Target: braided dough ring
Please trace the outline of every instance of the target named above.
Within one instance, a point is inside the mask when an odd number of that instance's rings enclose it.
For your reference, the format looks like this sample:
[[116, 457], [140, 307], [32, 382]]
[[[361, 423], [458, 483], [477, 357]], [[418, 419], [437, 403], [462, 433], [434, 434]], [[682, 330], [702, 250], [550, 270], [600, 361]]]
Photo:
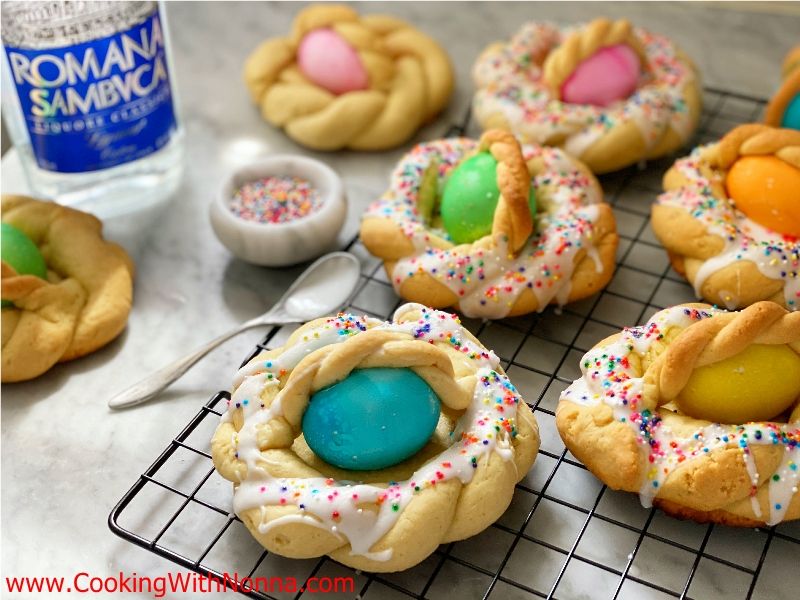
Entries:
[[655, 314], [645, 326], [629, 328], [599, 343], [582, 358], [582, 376], [562, 394], [556, 413], [556, 424], [566, 445], [595, 475], [612, 488], [639, 493], [644, 506], [654, 503], [669, 514], [702, 522], [710, 521], [737, 526], [760, 526], [800, 518], [800, 468], [800, 399], [795, 403], [787, 422], [753, 422], [737, 425], [722, 425], [686, 416], [665, 405], [678, 395], [695, 368], [712, 364], [735, 355], [752, 344], [785, 345], [800, 355], [800, 313], [790, 313], [773, 302], [759, 302], [739, 312], [730, 313], [699, 304], [672, 307]]
[[[693, 62], [667, 38], [631, 26], [627, 20], [598, 19], [582, 26], [562, 28], [548, 23], [526, 23], [508, 43], [500, 42], [487, 46], [473, 66], [473, 77], [477, 90], [473, 102], [474, 115], [484, 129], [499, 127], [514, 132], [524, 142], [561, 147], [584, 163], [595, 173], [614, 171], [642, 160], [660, 157], [676, 150], [688, 140], [698, 124], [702, 101], [699, 76]], [[580, 63], [599, 49], [620, 44], [627, 44], [641, 60], [642, 72], [637, 90], [625, 100], [615, 102], [605, 107], [563, 102], [560, 98], [560, 86]]]
[[775, 127], [781, 127], [786, 111], [790, 104], [800, 93], [800, 46], [796, 46], [786, 55], [782, 67], [782, 82], [778, 90], [773, 96], [766, 108], [765, 113], [764, 122], [768, 125]]
[[95, 351], [115, 338], [124, 328], [131, 308], [134, 266], [130, 258], [120, 246], [102, 239], [102, 223], [91, 215], [50, 202], [42, 202], [25, 196], [2, 196], [2, 220], [22, 230], [40, 249], [48, 268], [47, 281], [31, 275], [20, 275], [6, 262], [2, 262], [2, 297], [13, 302], [14, 306], [2, 309], [2, 382], [29, 380], [45, 372], [56, 363], [71, 360]]
[[454, 245], [445, 233], [428, 225], [418, 211], [422, 181], [431, 164], [438, 165], [437, 177], [439, 190], [459, 163], [483, 147], [503, 147], [506, 159], [516, 144], [511, 135], [490, 131], [483, 135], [480, 142], [464, 138], [445, 139], [418, 145], [401, 159], [392, 176], [389, 190], [370, 206], [362, 221], [360, 237], [369, 251], [383, 260], [388, 277], [401, 297], [438, 308], [454, 307], [466, 316], [496, 319], [544, 310], [549, 303], [563, 304], [581, 299], [599, 291], [612, 277], [618, 237], [611, 208], [603, 202], [602, 189], [588, 169], [559, 149], [536, 146], [522, 146], [521, 153], [527, 165], [529, 185], [535, 189], [538, 209], [533, 235], [527, 225], [530, 211], [527, 202], [528, 188], [520, 180], [519, 159], [502, 169], [505, 162], [499, 155], [498, 183], [501, 193], [491, 234], [471, 244]]
[[[403, 570], [423, 561], [441, 543], [463, 539], [482, 531], [501, 515], [509, 505], [516, 483], [528, 472], [538, 451], [539, 433], [533, 414], [504, 374], [494, 353], [485, 349], [452, 315], [409, 303], [399, 308], [390, 322], [342, 314], [337, 317], [312, 321], [293, 333], [284, 347], [263, 353], [242, 368], [235, 379], [232, 400], [211, 442], [215, 468], [234, 484], [234, 510], [255, 537], [268, 550], [294, 559], [327, 555], [353, 568], [379, 572]], [[301, 434], [302, 418], [311, 394], [346, 378], [352, 370], [387, 366], [410, 368], [427, 382], [441, 399], [442, 411], [436, 431], [422, 451], [398, 465], [377, 471], [348, 471], [330, 466], [314, 455]]]
[[741, 157], [773, 155], [795, 168], [800, 168], [800, 132], [754, 124], [736, 127], [717, 143], [696, 148], [688, 157], [679, 159], [665, 175], [663, 184], [665, 191], [653, 206], [651, 223], [655, 234], [669, 253], [673, 267], [693, 285], [698, 296], [713, 304], [720, 303], [731, 309], [748, 305], [760, 300], [772, 300], [794, 311], [800, 307], [800, 241], [762, 227], [733, 206], [727, 195], [725, 179], [730, 167]]
[[[253, 100], [260, 108], [264, 119], [282, 129], [299, 144], [318, 150], [335, 150], [345, 148], [356, 150], [378, 150], [397, 146], [408, 140], [420, 126], [433, 119], [446, 105], [454, 85], [452, 67], [446, 53], [434, 40], [397, 18], [380, 15], [360, 16], [346, 5], [312, 5], [301, 11], [294, 20], [290, 36], [266, 40], [248, 57], [244, 69], [244, 79]], [[336, 95], [309, 80], [297, 65], [298, 46], [307, 33], [321, 29], [331, 29], [355, 50], [368, 75], [368, 89], [351, 91]]]

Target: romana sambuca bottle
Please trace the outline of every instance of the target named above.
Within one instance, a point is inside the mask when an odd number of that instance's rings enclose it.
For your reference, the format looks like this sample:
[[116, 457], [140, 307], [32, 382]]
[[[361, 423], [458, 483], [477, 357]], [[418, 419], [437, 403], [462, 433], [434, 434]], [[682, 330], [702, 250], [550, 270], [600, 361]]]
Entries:
[[2, 39], [6, 57], [3, 63], [3, 118], [20, 156], [33, 193], [92, 212], [103, 218], [159, 208], [172, 196], [181, 178], [183, 155], [183, 134], [175, 96], [174, 73], [168, 52], [168, 34], [163, 7], [159, 2], [63, 1], [4, 1], [2, 7]]

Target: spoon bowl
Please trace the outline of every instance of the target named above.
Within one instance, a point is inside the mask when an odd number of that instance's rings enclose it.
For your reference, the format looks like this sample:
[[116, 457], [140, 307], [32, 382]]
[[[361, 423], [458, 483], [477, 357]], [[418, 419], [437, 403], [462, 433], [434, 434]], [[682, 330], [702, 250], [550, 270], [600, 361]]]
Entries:
[[[292, 322], [304, 322], [328, 314], [342, 306], [349, 296], [358, 281], [360, 274], [357, 260], [350, 253], [340, 252], [326, 255], [310, 266], [290, 287], [274, 308], [283, 307], [287, 316], [292, 318]], [[320, 268], [315, 268], [321, 261]]]
[[345, 252], [334, 252], [319, 258], [303, 272], [274, 306], [264, 314], [248, 321], [216, 338], [187, 356], [172, 363], [111, 398], [107, 405], [113, 409], [125, 408], [143, 403], [153, 398], [179, 378], [203, 357], [222, 343], [244, 331], [258, 326], [277, 325], [306, 321], [327, 315], [344, 305], [359, 280], [360, 270], [358, 261], [352, 254]]

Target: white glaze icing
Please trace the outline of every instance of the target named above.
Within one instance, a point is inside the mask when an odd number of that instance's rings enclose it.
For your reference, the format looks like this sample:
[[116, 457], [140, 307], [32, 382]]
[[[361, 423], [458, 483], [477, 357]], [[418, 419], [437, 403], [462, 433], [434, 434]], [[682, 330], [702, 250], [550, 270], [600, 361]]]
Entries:
[[[407, 304], [397, 309], [392, 322], [383, 323], [374, 319], [344, 315], [328, 319], [325, 324], [306, 332], [302, 340], [273, 358], [256, 358], [240, 370], [234, 379], [235, 391], [221, 420], [231, 422], [235, 411], [242, 410], [244, 421], [241, 430], [232, 436], [237, 457], [247, 465], [247, 477], [235, 487], [234, 510], [238, 516], [249, 509], [262, 507], [262, 521], [258, 529], [264, 533], [282, 523], [304, 523], [330, 531], [350, 544], [351, 554], [364, 556], [373, 560], [384, 561], [391, 557], [391, 551], [372, 552], [371, 548], [388, 532], [421, 489], [455, 478], [465, 484], [471, 481], [475, 468], [493, 452], [506, 461], [512, 460], [516, 410], [521, 398], [506, 376], [495, 371], [500, 361], [496, 355], [470, 339], [454, 315], [429, 309], [415, 304]], [[452, 436], [454, 443], [440, 454], [423, 465], [407, 481], [376, 484], [336, 481], [326, 477], [296, 478], [273, 478], [257, 442], [257, 433], [260, 426], [282, 415], [281, 398], [287, 388], [280, 385], [297, 368], [302, 368], [302, 359], [321, 347], [342, 342], [372, 327], [405, 333], [421, 342], [446, 342], [475, 362], [477, 379], [472, 402], [457, 421]], [[265, 506], [297, 506], [298, 511], [264, 523]], [[396, 322], [409, 312], [420, 311], [421, 318], [402, 323]]]
[[400, 161], [392, 176], [389, 190], [367, 210], [365, 218], [383, 217], [395, 220], [413, 245], [417, 252], [396, 262], [392, 275], [392, 282], [398, 292], [408, 277], [421, 270], [430, 274], [459, 297], [459, 310], [466, 316], [498, 319], [506, 316], [520, 294], [527, 288], [535, 294], [541, 311], [552, 301], [565, 305], [569, 294], [576, 255], [583, 249], [595, 263], [598, 272], [602, 272], [602, 262], [594, 242], [594, 225], [599, 217], [597, 205], [602, 199], [585, 174], [575, 168], [574, 163], [560, 149], [523, 146], [525, 160], [540, 156], [546, 169], [530, 181], [542, 211], [536, 214], [535, 232], [515, 257], [509, 252], [507, 240], [497, 236], [493, 245], [477, 250], [471, 245], [462, 245], [443, 250], [431, 247], [431, 233], [447, 239], [444, 232], [428, 230], [417, 210], [416, 200], [423, 173], [434, 158], [438, 161], [440, 186], [463, 158], [477, 149], [477, 142], [464, 138], [452, 138], [418, 145]]
[[788, 423], [764, 422], [730, 425], [711, 423], [695, 431], [689, 436], [680, 436], [661, 420], [661, 409], [649, 409], [642, 406], [643, 376], [628, 359], [632, 352], [643, 356], [656, 341], [673, 327], [685, 328], [702, 319], [711, 318], [722, 310], [710, 308], [703, 310], [681, 307], [674, 307], [658, 312], [643, 326], [625, 329], [616, 341], [596, 347], [584, 355], [581, 363], [582, 377], [571, 384], [561, 395], [561, 399], [588, 406], [603, 402], [612, 408], [615, 419], [631, 426], [651, 466], [640, 490], [640, 500], [648, 508], [670, 474], [683, 463], [725, 447], [740, 447], [742, 458], [752, 483], [751, 500], [755, 517], [763, 518], [755, 494], [761, 479], [750, 451], [752, 445], [783, 445], [786, 453], [776, 471], [768, 475], [770, 511], [765, 521], [772, 526], [782, 521], [800, 482], [800, 421]]

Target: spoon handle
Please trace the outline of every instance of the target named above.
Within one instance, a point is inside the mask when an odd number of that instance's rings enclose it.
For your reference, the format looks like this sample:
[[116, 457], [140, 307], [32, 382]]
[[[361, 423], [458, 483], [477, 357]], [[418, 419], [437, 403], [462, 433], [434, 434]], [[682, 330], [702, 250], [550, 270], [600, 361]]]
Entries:
[[212, 340], [188, 355], [164, 367], [111, 398], [108, 403], [109, 408], [115, 409], [131, 407], [145, 402], [153, 398], [179, 378], [201, 359], [222, 343], [245, 330], [261, 325], [270, 325], [270, 320], [261, 318], [248, 321]]

